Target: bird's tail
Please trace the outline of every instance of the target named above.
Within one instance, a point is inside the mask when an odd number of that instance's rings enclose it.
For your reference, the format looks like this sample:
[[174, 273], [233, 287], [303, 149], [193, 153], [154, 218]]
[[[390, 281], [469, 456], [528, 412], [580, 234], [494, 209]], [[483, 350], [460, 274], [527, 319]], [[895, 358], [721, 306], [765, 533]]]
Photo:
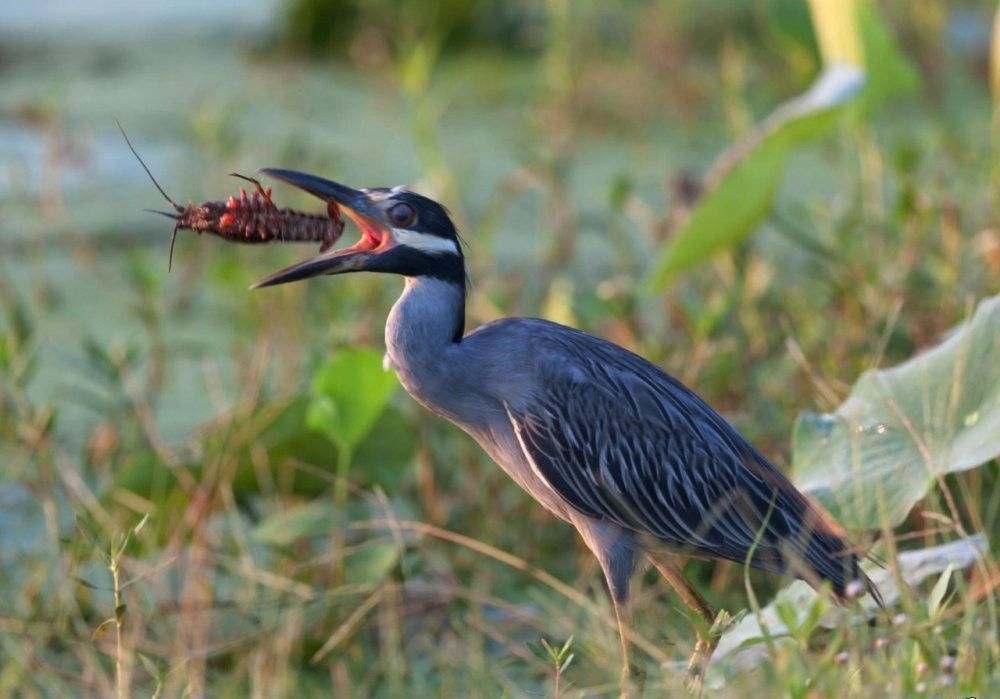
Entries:
[[[848, 541], [842, 529], [830, 515], [813, 503], [809, 503], [803, 530], [806, 541], [799, 555], [800, 559], [792, 568], [802, 568], [794, 571], [807, 582], [817, 588], [825, 582], [829, 583], [838, 602], [845, 604], [868, 593], [882, 610], [885, 606], [881, 593], [861, 567], [862, 557]], [[793, 551], [791, 558], [796, 558]]]
[[770, 486], [770, 498], [764, 502], [758, 501], [740, 510], [752, 525], [754, 508], [761, 514], [757, 527], [761, 537], [749, 563], [765, 569], [790, 571], [817, 589], [828, 581], [838, 601], [844, 604], [867, 593], [884, 609], [884, 600], [873, 582], [861, 568], [857, 549], [851, 545], [843, 528], [823, 507], [798, 490], [766, 460], [748, 447], [744, 462], [748, 470]]

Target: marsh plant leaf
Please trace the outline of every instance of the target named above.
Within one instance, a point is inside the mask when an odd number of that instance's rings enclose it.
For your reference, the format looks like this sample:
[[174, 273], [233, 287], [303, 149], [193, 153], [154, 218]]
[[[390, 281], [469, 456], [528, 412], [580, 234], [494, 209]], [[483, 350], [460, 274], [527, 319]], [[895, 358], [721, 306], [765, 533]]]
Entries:
[[288, 546], [304, 538], [328, 534], [340, 524], [341, 517], [329, 501], [316, 500], [270, 516], [266, 518], [254, 527], [252, 536], [259, 541], [278, 546]]
[[954, 329], [942, 343], [895, 368], [867, 371], [859, 379], [846, 401], [832, 414], [803, 413], [797, 420], [793, 435], [793, 469], [798, 487], [820, 500], [847, 528], [868, 529], [899, 525], [916, 502], [923, 498], [938, 477], [983, 465], [1000, 455], [1000, 295], [982, 301], [969, 321]]
[[[253, 536], [258, 541], [275, 546], [288, 547], [305, 539], [327, 536], [343, 527], [343, 515], [330, 500], [318, 499], [269, 516], [254, 527]], [[402, 545], [393, 539], [373, 539], [344, 553], [343, 559], [346, 583], [366, 586], [380, 583], [395, 567], [402, 552]]]
[[353, 451], [369, 433], [375, 425], [397, 385], [395, 374], [384, 369], [381, 354], [371, 349], [345, 349], [337, 352], [317, 373], [314, 379], [307, 417], [309, 426], [321, 432], [342, 449]]
[[[913, 60], [900, 48], [889, 26], [878, 13], [877, 3], [863, 1], [857, 3], [857, 26], [863, 51], [866, 75], [865, 87], [860, 98], [860, 106], [865, 113], [872, 114], [883, 106], [917, 92], [920, 86], [919, 69]], [[817, 4], [834, 5], [823, 0], [817, 0]]]
[[345, 578], [344, 582], [349, 585], [368, 586], [377, 585], [384, 581], [395, 568], [399, 562], [403, 549], [400, 543], [392, 539], [376, 539], [368, 542], [343, 557]]
[[877, 4], [866, 0], [844, 0], [838, 3], [825, 0], [809, 0], [809, 8], [815, 33], [824, 65], [845, 64], [863, 67], [865, 71], [865, 85], [860, 100], [863, 111], [871, 113], [885, 104], [916, 91], [919, 85], [918, 71], [914, 63], [900, 48], [894, 37], [890, 27], [879, 14]]
[[798, 146], [831, 133], [848, 103], [864, 85], [864, 74], [859, 68], [847, 65], [834, 65], [825, 69], [805, 93], [781, 105], [750, 134], [721, 155], [705, 178], [706, 191], [654, 266], [650, 281], [655, 289], [662, 289], [678, 273], [701, 263], [720, 250], [733, 245], [747, 236], [771, 209], [789, 156]]
[[[721, 688], [724, 674], [748, 670], [768, 662], [771, 657], [768, 641], [772, 644], [795, 643], [792, 639], [797, 630], [810, 630], [816, 627], [836, 628], [845, 613], [854, 613], [830, 603], [829, 598], [818, 593], [802, 580], [796, 580], [780, 591], [772, 602], [755, 614], [746, 614], [722, 636], [711, 660], [707, 686]], [[894, 567], [907, 586], [913, 589], [936, 575], [939, 583], [944, 572], [963, 570], [978, 564], [989, 547], [989, 541], [982, 532], [969, 537], [926, 548], [901, 553]], [[901, 598], [896, 573], [887, 568], [876, 567], [867, 571], [890, 608]], [[863, 619], [870, 619], [882, 613], [870, 596], [860, 599]]]
[[[655, 264], [650, 279], [653, 289], [662, 290], [675, 275], [702, 263], [721, 250], [733, 246], [749, 235], [772, 209], [790, 155], [802, 146], [833, 133], [843, 113], [869, 114], [897, 97], [914, 92], [920, 82], [913, 64], [898, 47], [887, 25], [870, 2], [831, 2], [815, 0], [810, 5], [814, 29], [818, 38], [825, 67], [805, 93], [779, 106], [748, 135], [732, 145], [716, 161], [703, 180], [705, 192]], [[861, 110], [852, 107], [860, 102]]]

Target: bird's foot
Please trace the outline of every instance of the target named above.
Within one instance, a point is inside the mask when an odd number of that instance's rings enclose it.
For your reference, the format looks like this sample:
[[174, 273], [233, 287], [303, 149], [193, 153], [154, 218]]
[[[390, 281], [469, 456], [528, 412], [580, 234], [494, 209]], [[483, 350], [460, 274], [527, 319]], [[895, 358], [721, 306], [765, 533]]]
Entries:
[[646, 676], [645, 669], [635, 664], [629, 663], [622, 670], [620, 699], [640, 699], [644, 692]]
[[717, 614], [715, 619], [706, 636], [700, 636], [695, 646], [694, 652], [688, 664], [685, 686], [693, 695], [700, 696], [704, 685], [704, 677], [713, 653], [721, 637], [737, 620], [725, 610], [720, 610]]
[[700, 639], [696, 644], [694, 652], [688, 663], [684, 685], [691, 694], [696, 696], [700, 696], [702, 692], [704, 684], [704, 677], [711, 654], [714, 646], [711, 647], [707, 641]]

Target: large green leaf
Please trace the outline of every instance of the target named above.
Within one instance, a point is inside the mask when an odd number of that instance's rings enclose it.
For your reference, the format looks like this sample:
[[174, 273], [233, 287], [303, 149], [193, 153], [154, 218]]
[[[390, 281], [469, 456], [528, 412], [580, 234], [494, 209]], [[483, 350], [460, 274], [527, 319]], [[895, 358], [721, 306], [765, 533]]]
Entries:
[[321, 432], [342, 448], [352, 452], [371, 430], [385, 407], [397, 384], [396, 376], [383, 368], [381, 353], [368, 349], [345, 349], [338, 352], [317, 372], [313, 384], [307, 419], [310, 427]]
[[863, 110], [870, 113], [892, 99], [915, 90], [920, 82], [913, 64], [898, 48], [890, 31], [871, 2], [833, 3], [819, 1], [812, 4], [814, 27], [823, 44], [824, 69], [811, 87], [800, 96], [781, 105], [745, 138], [734, 144], [719, 157], [704, 180], [706, 192], [655, 263], [650, 279], [653, 289], [662, 290], [676, 274], [703, 263], [719, 250], [732, 246], [750, 234], [771, 209], [789, 156], [796, 148], [832, 133], [839, 118], [860, 93]]
[[874, 2], [859, 2], [857, 9], [857, 25], [864, 54], [866, 82], [860, 101], [864, 112], [871, 114], [884, 105], [903, 96], [915, 93], [920, 85], [919, 73], [914, 63], [899, 47], [889, 27], [879, 14]]
[[847, 400], [832, 414], [805, 413], [797, 420], [793, 436], [793, 466], [798, 487], [818, 498], [845, 525], [856, 530], [899, 524], [917, 501], [924, 497], [937, 477], [978, 466], [1000, 455], [1000, 295], [981, 302], [971, 320], [955, 329], [942, 344], [895, 368], [869, 371], [861, 376]]
[[655, 289], [662, 289], [677, 273], [702, 263], [719, 250], [732, 245], [747, 236], [770, 210], [789, 155], [799, 145], [830, 134], [847, 104], [858, 92], [865, 81], [858, 68], [839, 65], [827, 67], [806, 93], [778, 107], [748, 138], [736, 144], [721, 156], [706, 179], [708, 189], [655, 263], [650, 282]]

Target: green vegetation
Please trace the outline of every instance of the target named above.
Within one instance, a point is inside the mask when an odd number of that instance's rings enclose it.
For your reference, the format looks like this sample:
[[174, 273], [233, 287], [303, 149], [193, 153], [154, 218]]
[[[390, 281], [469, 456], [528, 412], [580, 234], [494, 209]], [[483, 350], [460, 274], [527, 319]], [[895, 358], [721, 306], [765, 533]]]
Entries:
[[[867, 55], [865, 87], [813, 112], [776, 111], [807, 91], [842, 46], [818, 43], [808, 2], [649, 2], [445, 3], [334, 3], [297, 0], [272, 31], [158, 34], [70, 40], [5, 36], [0, 53], [0, 128], [24, 149], [0, 148], [0, 696], [614, 697], [618, 689], [619, 643], [599, 568], [570, 529], [536, 507], [465, 435], [416, 406], [380, 367], [382, 325], [400, 281], [356, 276], [248, 292], [250, 282], [315, 249], [237, 246], [181, 232], [171, 275], [165, 272], [170, 223], [140, 210], [165, 206], [116, 132], [117, 115], [164, 188], [179, 201], [220, 198], [235, 189], [225, 173], [274, 165], [312, 171], [359, 186], [406, 183], [446, 202], [460, 223], [471, 270], [470, 327], [501, 315], [542, 315], [587, 329], [643, 354], [694, 387], [779, 465], [795, 468], [896, 577], [904, 553], [933, 570], [870, 626], [791, 585], [768, 605], [784, 581], [729, 565], [692, 560], [685, 569], [715, 605], [766, 627], [745, 636], [757, 653], [722, 662], [711, 676], [715, 696], [992, 696], [1000, 694], [998, 634], [1000, 511], [997, 453], [1000, 261], [996, 114], [990, 79], [992, 2], [862, 3], [858, 43]], [[647, 672], [647, 696], [679, 696], [695, 623], [656, 575], [636, 576], [634, 644]], [[988, 546], [978, 558], [923, 560], [921, 550], [980, 532]], [[866, 476], [864, 508], [837, 481], [854, 467]], [[974, 340], [939, 343], [977, 310]], [[279, 205], [316, 206], [289, 189], [275, 188]], [[885, 442], [851, 434], [855, 425], [890, 435]]]

